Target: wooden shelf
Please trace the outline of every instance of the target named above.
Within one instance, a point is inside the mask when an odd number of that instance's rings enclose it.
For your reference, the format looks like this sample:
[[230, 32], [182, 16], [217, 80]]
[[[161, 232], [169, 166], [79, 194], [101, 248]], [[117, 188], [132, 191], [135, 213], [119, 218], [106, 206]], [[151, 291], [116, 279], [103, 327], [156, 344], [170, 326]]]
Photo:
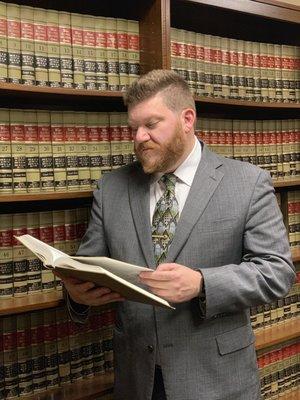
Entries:
[[300, 260], [300, 249], [298, 248], [294, 249], [291, 249], [293, 262], [299, 262]]
[[296, 338], [300, 336], [300, 327], [299, 320], [295, 318], [289, 321], [284, 322], [277, 325], [272, 326], [268, 328], [265, 328], [260, 331], [255, 333], [256, 339], [255, 346], [257, 351], [265, 348], [271, 346], [281, 343], [281, 342]]
[[295, 186], [299, 186], [300, 184], [300, 177], [296, 179], [287, 180], [283, 181], [273, 181], [275, 189], [276, 188], [291, 187]]
[[282, 395], [277, 399], [284, 400], [299, 400], [300, 396], [300, 388], [296, 388], [296, 389], [292, 391]]
[[30, 295], [26, 295], [22, 297], [16, 297], [5, 299], [1, 299], [0, 304], [0, 316], [16, 314], [23, 313], [36, 310], [40, 310], [44, 309], [53, 308], [63, 304], [63, 296], [61, 291], [54, 290], [50, 292], [38, 293]]
[[43, 393], [33, 394], [22, 398], [29, 400], [90, 400], [98, 398], [106, 394], [112, 393], [113, 387], [113, 382], [114, 378], [113, 373], [104, 373], [106, 374], [96, 376], [71, 383], [65, 385], [61, 387], [48, 390]]
[[30, 201], [53, 200], [73, 199], [78, 198], [90, 198], [93, 192], [91, 189], [86, 191], [61, 192], [34, 193], [14, 194], [10, 194], [0, 195], [0, 203], [9, 202], [25, 202]]
[[261, 108], [284, 109], [291, 109], [291, 108], [300, 110], [300, 103], [288, 103], [262, 102], [258, 102], [243, 100], [228, 99], [208, 97], [200, 96], [201, 97], [196, 96], [195, 101], [203, 104], [207, 103], [212, 104], [229, 105], [235, 107], [242, 107]]

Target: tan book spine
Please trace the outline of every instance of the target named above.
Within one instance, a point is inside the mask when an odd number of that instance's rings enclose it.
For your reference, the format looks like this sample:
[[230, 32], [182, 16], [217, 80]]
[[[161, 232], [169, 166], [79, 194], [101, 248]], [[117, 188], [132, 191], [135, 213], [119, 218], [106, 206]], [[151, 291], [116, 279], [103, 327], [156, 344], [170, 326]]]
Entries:
[[269, 122], [268, 120], [264, 120], [262, 121], [263, 131], [263, 151], [264, 161], [263, 168], [270, 172], [271, 174], [271, 161], [270, 144], [271, 146], [270, 137], [270, 127]]
[[281, 120], [277, 120], [275, 121], [276, 127], [275, 126], [276, 132], [276, 143], [277, 163], [277, 172], [278, 180], [284, 179], [283, 178], [284, 174], [283, 173], [283, 158], [282, 139], [282, 133]]
[[262, 168], [263, 168], [264, 164], [264, 150], [263, 131], [263, 122], [260, 120], [256, 120], [255, 123], [256, 146], [256, 153], [257, 165]]
[[241, 147], [241, 160], [245, 162], [250, 162], [249, 145], [249, 140], [248, 125], [248, 121], [246, 120], [241, 120], [240, 123], [240, 127]]
[[140, 73], [140, 47], [139, 26], [139, 22], [134, 20], [128, 20], [128, 56], [129, 78], [129, 84], [130, 84], [139, 77]]
[[297, 146], [296, 137], [296, 121], [293, 119], [289, 119], [288, 122], [289, 135], [290, 149], [290, 168], [291, 178], [293, 179], [297, 179], [297, 168], [296, 164], [297, 160], [297, 156], [299, 156], [299, 147]]
[[238, 62], [238, 98], [244, 101], [247, 97], [246, 96], [246, 83], [245, 64], [246, 64], [245, 59], [245, 45], [246, 47], [245, 41], [241, 40], [237, 41]]
[[89, 140], [86, 117], [86, 112], [74, 112], [74, 117], [76, 133], [77, 149], [78, 170], [79, 190], [87, 190], [91, 188], [90, 164], [89, 151]]
[[253, 59], [252, 46], [252, 42], [250, 41], [246, 41], [245, 44], [245, 70], [244, 68], [245, 73], [246, 87], [246, 91], [245, 96], [246, 100], [252, 101], [254, 96], [254, 88], [253, 67]]
[[34, 8], [34, 35], [35, 57], [35, 77], [37, 86], [48, 86], [48, 63], [47, 32], [47, 14], [46, 10], [38, 8]]
[[123, 165], [122, 147], [121, 136], [121, 122], [120, 113], [109, 113], [109, 128], [111, 148], [111, 153], [112, 169], [114, 169], [118, 168]]
[[27, 279], [28, 273], [28, 266], [27, 259], [28, 251], [19, 241], [14, 238], [27, 233], [27, 220], [26, 213], [21, 213], [19, 214], [13, 214], [13, 293], [14, 297], [18, 297], [26, 295], [28, 291]]
[[20, 397], [28, 395], [33, 393], [33, 384], [31, 372], [31, 368], [27, 366], [31, 364], [31, 347], [30, 324], [30, 314], [26, 313], [17, 315], [17, 348], [18, 364], [19, 372], [18, 376], [19, 380], [19, 387], [18, 389]]
[[179, 29], [178, 33], [179, 45], [179, 73], [184, 79], [186, 82], [188, 79], [188, 68], [187, 47], [187, 31], [183, 29]]
[[217, 135], [218, 139], [218, 154], [219, 154], [225, 157], [227, 156], [226, 137], [226, 135], [224, 127], [224, 120], [220, 119], [219, 118], [216, 122]]
[[256, 144], [255, 125], [255, 120], [249, 120], [247, 121], [248, 141], [248, 150], [249, 162], [255, 165], [257, 164], [256, 153]]
[[89, 159], [90, 171], [91, 187], [95, 189], [97, 182], [101, 176], [101, 172], [102, 160], [100, 152], [100, 132], [98, 126], [98, 113], [90, 112], [86, 114], [86, 124], [88, 136], [88, 145]]
[[[64, 210], [53, 210], [52, 214], [53, 222], [53, 247], [65, 253], [66, 251], [66, 243], [65, 222], [65, 215]], [[55, 282], [56, 290], [61, 290], [62, 288], [61, 281], [59, 277], [55, 276]]]
[[129, 79], [128, 56], [128, 23], [126, 19], [117, 18], [117, 39], [118, 55], [119, 73], [119, 77], [120, 81], [119, 90], [124, 91], [129, 87]]
[[238, 85], [239, 81], [238, 80], [238, 40], [234, 39], [229, 39], [230, 60], [230, 75], [231, 77], [230, 98], [235, 99], [239, 98]]
[[59, 38], [60, 54], [61, 82], [61, 86], [67, 88], [73, 88], [73, 59], [72, 48], [71, 25], [71, 20], [70, 13], [59, 11]]
[[282, 142], [283, 172], [283, 179], [289, 179], [291, 175], [290, 167], [291, 155], [290, 150], [290, 146], [289, 127], [288, 120], [282, 120], [282, 125], [281, 123], [282, 129]]
[[233, 149], [234, 159], [242, 161], [241, 144], [241, 139], [240, 124], [241, 126], [240, 120], [233, 120]]
[[74, 321], [69, 320], [69, 337], [70, 365], [70, 369], [71, 381], [73, 382], [79, 380], [83, 378], [83, 373], [81, 361], [81, 348], [80, 335], [80, 331]]
[[180, 56], [179, 49], [179, 38], [178, 40], [179, 29], [171, 27], [171, 66], [172, 70], [178, 73], [179, 71], [179, 54]]
[[66, 191], [67, 189], [66, 159], [65, 142], [63, 122], [63, 116], [61, 112], [51, 112], [50, 116], [51, 126], [52, 151], [53, 159], [54, 186], [55, 191]]
[[295, 57], [296, 58], [295, 61], [295, 100], [298, 104], [300, 101], [300, 46], [296, 46], [295, 49], [296, 54]]
[[39, 154], [38, 133], [37, 118], [35, 110], [24, 110], [24, 130], [25, 140], [26, 162], [26, 178], [27, 192], [40, 192], [40, 165]]
[[281, 45], [275, 44], [274, 47], [274, 64], [275, 84], [275, 101], [278, 102], [283, 102], [282, 81], [282, 72], [281, 51]]
[[259, 43], [259, 48], [260, 56], [259, 54], [260, 60], [260, 75], [261, 95], [261, 101], [265, 102], [269, 102], [269, 91], [268, 70], [268, 50], [267, 43]]
[[197, 84], [196, 63], [196, 33], [189, 30], [186, 34], [187, 54], [187, 81], [189, 85], [190, 89], [193, 94], [195, 94], [197, 90]]
[[210, 119], [209, 122], [209, 133], [210, 137], [209, 142], [209, 146], [211, 150], [217, 153], [219, 152], [218, 133], [218, 120], [216, 119]]
[[2, 2], [0, 2], [0, 82], [7, 82], [8, 80], [8, 73], [7, 69], [8, 61], [7, 38], [7, 12], [6, 7], [7, 7], [6, 3]]
[[0, 221], [0, 298], [8, 298], [13, 296], [13, 219], [12, 214], [2, 214]]
[[61, 76], [60, 69], [61, 71], [60, 60], [60, 51], [59, 20], [59, 12], [55, 10], [47, 10], [46, 18], [47, 38], [47, 46], [48, 68], [48, 79], [50, 87], [61, 87]]
[[253, 62], [253, 77], [254, 81], [253, 98], [254, 101], [259, 102], [261, 101], [261, 87], [260, 66], [260, 44], [257, 42], [252, 42]]
[[[43, 211], [39, 213], [39, 239], [53, 247], [53, 222], [52, 211]], [[53, 274], [51, 270], [43, 266], [41, 274], [42, 288], [42, 292], [47, 292], [51, 291], [55, 289], [55, 279]]]
[[110, 171], [112, 167], [112, 154], [110, 138], [110, 134], [109, 117], [108, 113], [98, 113], [98, 118], [99, 142], [99, 153], [101, 157], [101, 165], [100, 170], [102, 174]]
[[81, 208], [76, 208], [76, 232], [77, 240], [80, 242], [85, 233], [88, 226], [89, 217], [90, 209], [86, 207], [79, 207]]
[[273, 180], [277, 180], [279, 175], [278, 172], [278, 159], [277, 154], [276, 133], [276, 121], [274, 120], [269, 120], [268, 122], [269, 136], [270, 142], [269, 146], [270, 158], [270, 173]]
[[25, 144], [24, 121], [24, 114], [22, 110], [10, 110], [10, 121], [11, 143], [12, 157], [13, 187], [13, 191], [17, 193], [23, 192], [27, 192], [26, 183], [26, 148]]
[[42, 111], [38, 110], [37, 113], [38, 144], [39, 153], [40, 171], [40, 187], [41, 191], [54, 191], [54, 183], [53, 160], [52, 150], [51, 129], [50, 112], [46, 111]]
[[72, 43], [73, 65], [73, 69], [74, 89], [85, 89], [85, 65], [84, 50], [83, 16], [80, 14], [71, 13], [71, 31]]
[[106, 21], [107, 48], [108, 73], [108, 89], [112, 91], [118, 91], [120, 83], [119, 74], [118, 48], [117, 47], [117, 18], [107, 18]]
[[218, 36], [213, 36], [211, 37], [212, 57], [213, 79], [213, 96], [216, 97], [222, 97], [222, 61], [221, 42], [221, 38]]
[[12, 152], [11, 145], [10, 122], [10, 116], [9, 109], [0, 109], [0, 194], [9, 193], [13, 193], [12, 165]]
[[47, 389], [54, 388], [59, 386], [59, 380], [57, 352], [57, 337], [56, 328], [55, 309], [51, 309], [44, 312], [44, 323], [43, 327], [44, 335], [45, 362], [46, 377], [47, 383]]
[[275, 45], [270, 43], [267, 44], [268, 64], [267, 74], [268, 80], [268, 93], [269, 101], [271, 102], [275, 102], [276, 100], [276, 80], [275, 59]]
[[204, 96], [211, 97], [213, 96], [213, 88], [212, 57], [212, 53], [211, 44], [212, 36], [205, 33], [204, 38], [204, 69], [205, 77]]
[[225, 139], [226, 153], [226, 157], [228, 158], [232, 158], [234, 157], [233, 148], [233, 144], [232, 125], [232, 120], [228, 119], [227, 119], [225, 120], [224, 121]]
[[76, 130], [74, 116], [75, 112], [63, 111], [63, 124], [65, 143], [66, 166], [67, 178], [67, 190], [70, 191], [79, 190], [78, 169], [78, 163], [77, 150], [78, 148], [77, 143]]
[[221, 44], [222, 71], [222, 98], [229, 98], [230, 96], [230, 88], [232, 84], [231, 83], [232, 81], [230, 71], [230, 55], [229, 40], [230, 39], [221, 37]]
[[84, 15], [82, 19], [83, 27], [83, 49], [84, 63], [85, 85], [86, 90], [95, 90], [97, 86], [96, 69], [96, 56], [95, 27], [95, 23], [96, 19], [92, 16], [88, 15]]
[[[28, 269], [27, 278], [28, 294], [40, 292], [42, 289], [41, 281], [41, 277], [42, 263], [32, 252], [28, 252], [27, 257]], [[32, 213], [26, 213], [26, 217], [27, 233], [28, 234], [38, 239], [39, 239], [39, 214], [34, 212]]]
[[34, 10], [32, 7], [22, 6], [20, 12], [21, 18], [21, 80], [23, 84], [35, 85], [35, 55], [34, 32], [34, 22], [33, 18], [34, 14]]
[[[295, 128], [296, 132], [295, 136], [296, 146], [298, 150], [300, 146], [300, 119], [296, 119], [295, 122]], [[297, 150], [296, 168], [296, 175], [299, 176], [300, 174], [300, 157], [298, 153], [299, 153]]]
[[21, 43], [20, 39], [21, 35], [20, 12], [20, 6], [15, 4], [7, 3], [7, 41], [8, 63], [8, 82], [13, 83], [22, 83], [21, 76]]
[[196, 92], [197, 96], [202, 96], [204, 95], [205, 83], [204, 58], [204, 34], [198, 33], [196, 33], [196, 65], [197, 79], [197, 83]]
[[79, 245], [79, 240], [77, 239], [76, 224], [76, 209], [66, 209], [68, 210], [64, 210], [65, 226], [65, 239], [66, 237], [65, 246], [65, 250], [68, 255], [75, 255], [78, 249]]
[[127, 114], [125, 113], [120, 113], [120, 119], [121, 139], [122, 153], [123, 163], [124, 165], [129, 164], [133, 161], [134, 144], [133, 143], [131, 131], [130, 127], [128, 125], [127, 118]]
[[283, 102], [291, 102], [295, 101], [295, 94], [293, 85], [294, 77], [293, 65], [294, 47], [287, 45], [281, 45], [281, 64], [282, 68], [281, 73], [282, 71], [283, 98]]
[[65, 307], [60, 307], [55, 309], [56, 317], [57, 344], [58, 360], [58, 368], [60, 380], [60, 384], [70, 383], [70, 362], [69, 345], [68, 326], [68, 322], [69, 318], [68, 313]]
[[96, 16], [95, 25], [95, 30], [96, 52], [96, 66], [97, 88], [99, 90], [108, 90], [108, 76], [107, 47], [106, 23], [106, 17], [100, 17]]

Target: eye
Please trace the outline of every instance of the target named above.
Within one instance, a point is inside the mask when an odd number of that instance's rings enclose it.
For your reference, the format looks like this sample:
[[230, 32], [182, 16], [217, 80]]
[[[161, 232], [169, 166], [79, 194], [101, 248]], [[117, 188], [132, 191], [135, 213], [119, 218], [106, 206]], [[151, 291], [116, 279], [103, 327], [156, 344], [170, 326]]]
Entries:
[[158, 121], [152, 121], [148, 123], [147, 122], [146, 127], [149, 129], [154, 129], [158, 123]]

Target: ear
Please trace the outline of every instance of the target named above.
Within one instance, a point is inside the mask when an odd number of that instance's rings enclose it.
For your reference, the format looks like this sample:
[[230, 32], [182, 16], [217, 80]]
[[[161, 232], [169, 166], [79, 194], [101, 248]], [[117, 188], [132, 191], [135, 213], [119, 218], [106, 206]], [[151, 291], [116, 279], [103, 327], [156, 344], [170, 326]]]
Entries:
[[181, 114], [181, 120], [183, 128], [185, 133], [190, 133], [188, 132], [193, 131], [195, 122], [196, 120], [196, 113], [194, 109], [190, 108], [187, 108], [183, 110]]

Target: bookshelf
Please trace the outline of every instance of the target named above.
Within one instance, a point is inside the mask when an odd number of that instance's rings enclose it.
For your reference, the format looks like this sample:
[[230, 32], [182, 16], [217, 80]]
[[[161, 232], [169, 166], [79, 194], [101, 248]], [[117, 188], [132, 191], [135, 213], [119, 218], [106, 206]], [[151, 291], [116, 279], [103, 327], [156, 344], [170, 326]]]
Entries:
[[[171, 27], [237, 39], [294, 45], [300, 45], [299, 29], [300, 19], [300, 8], [282, 1], [270, 0], [261, 1], [211, 0], [137, 0], [89, 2], [63, 0], [59, 2], [41, 0], [38, 7], [101, 16], [137, 19], [140, 25], [140, 65], [142, 74], [154, 68], [170, 69], [171, 65]], [[30, 108], [56, 110], [110, 111], [125, 111], [122, 101], [122, 92], [42, 87], [0, 82], [0, 106], [14, 108]], [[270, 103], [231, 99], [226, 99], [197, 96], [195, 97], [199, 117], [208, 115], [217, 118], [245, 118], [254, 119], [299, 118], [300, 103]], [[47, 207], [54, 209], [67, 207], [71, 204], [90, 204], [92, 190], [82, 191], [4, 195], [0, 195], [1, 213], [20, 211], [30, 212]], [[34, 400], [60, 399], [67, 400], [91, 400], [111, 393], [113, 374], [105, 374], [105, 376], [97, 376], [26, 398]], [[60, 306], [63, 302], [62, 293], [59, 291], [9, 299], [0, 302], [0, 316], [24, 313], [36, 310], [45, 310]], [[294, 320], [256, 333], [256, 348], [261, 349], [300, 336], [299, 327]], [[287, 208], [287, 191], [299, 189], [300, 178], [274, 182], [274, 186], [283, 196], [283, 207]], [[284, 400], [298, 399], [299, 389], [280, 397]], [[36, 7], [36, 2], [31, 0], [8, 2]], [[293, 250], [293, 262], [300, 262], [300, 250]], [[287, 209], [283, 212], [287, 218]]]

